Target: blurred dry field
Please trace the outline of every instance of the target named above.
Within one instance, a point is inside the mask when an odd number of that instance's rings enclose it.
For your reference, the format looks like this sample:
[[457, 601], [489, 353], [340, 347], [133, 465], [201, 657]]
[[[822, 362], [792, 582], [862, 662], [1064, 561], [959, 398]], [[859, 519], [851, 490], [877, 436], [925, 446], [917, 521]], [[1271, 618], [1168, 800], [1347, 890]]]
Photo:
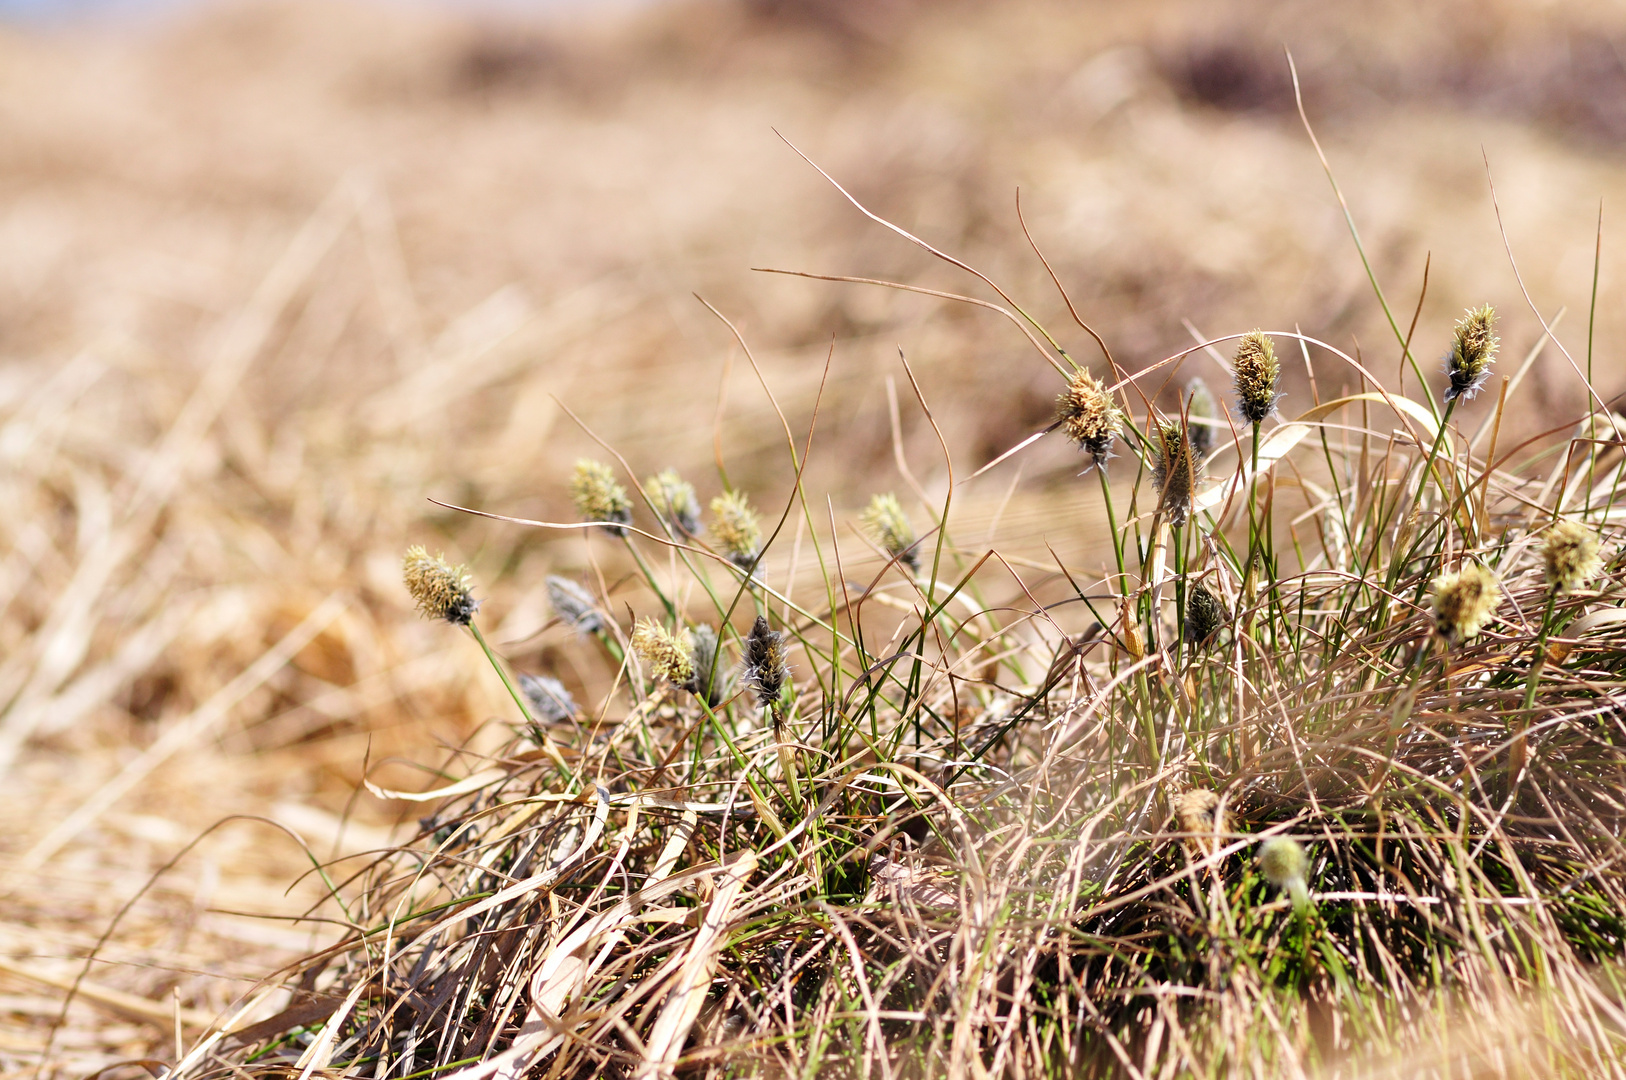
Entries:
[[[269, 3], [212, 10], [151, 27], [0, 33], [0, 665], [0, 1068], [32, 1071], [81, 959], [120, 908], [189, 841], [226, 818], [133, 905], [88, 973], [102, 999], [80, 999], [52, 1040], [51, 1072], [81, 1076], [120, 1058], [158, 1057], [324, 931], [285, 920], [322, 896], [308, 858], [377, 847], [412, 809], [357, 795], [363, 770], [394, 787], [423, 781], [417, 769], [482, 730], [500, 738], [501, 687], [468, 642], [414, 618], [398, 577], [401, 549], [418, 541], [472, 563], [496, 639], [521, 670], [551, 669], [576, 688], [595, 680], [567, 633], [548, 626], [543, 574], [623, 571], [604, 543], [495, 525], [437, 510], [427, 497], [522, 517], [570, 520], [563, 479], [597, 434], [643, 475], [674, 466], [715, 495], [715, 450], [760, 507], [782, 507], [792, 476], [774, 406], [703, 297], [742, 329], [790, 426], [804, 434], [829, 359], [807, 479], [843, 530], [873, 491], [899, 488], [887, 380], [900, 387], [898, 452], [929, 491], [946, 487], [940, 452], [896, 359], [907, 354], [963, 476], [1050, 421], [1058, 380], [999, 316], [913, 294], [751, 273], [755, 266], [861, 276], [984, 295], [855, 211], [774, 133], [792, 141], [872, 209], [980, 268], [1057, 329], [1066, 309], [1023, 239], [1013, 198], [1077, 305], [1133, 370], [1190, 344], [1184, 320], [1210, 334], [1295, 326], [1337, 345], [1360, 344], [1390, 374], [1394, 351], [1330, 190], [1295, 115], [1281, 45], [1293, 48], [1310, 110], [1392, 303], [1409, 313], [1431, 256], [1416, 340], [1440, 344], [1465, 305], [1496, 303], [1509, 358], [1523, 355], [1540, 334], [1510, 269], [1487, 190], [1486, 157], [1529, 295], [1577, 352], [1584, 343], [1599, 198], [1605, 201], [1596, 381], [1605, 394], [1626, 392], [1626, 313], [1615, 300], [1626, 250], [1612, 221], [1626, 191], [1626, 9], [1618, 5], [1077, 3], [718, 3], [531, 25], [382, 5]], [[1097, 559], [1103, 525], [1074, 451], [1052, 438], [957, 493], [955, 532], [1018, 560]], [[1529, 433], [1573, 417], [1584, 401], [1561, 356], [1537, 360], [1538, 413], [1510, 420]], [[1289, 398], [1334, 393], [1289, 364]]]

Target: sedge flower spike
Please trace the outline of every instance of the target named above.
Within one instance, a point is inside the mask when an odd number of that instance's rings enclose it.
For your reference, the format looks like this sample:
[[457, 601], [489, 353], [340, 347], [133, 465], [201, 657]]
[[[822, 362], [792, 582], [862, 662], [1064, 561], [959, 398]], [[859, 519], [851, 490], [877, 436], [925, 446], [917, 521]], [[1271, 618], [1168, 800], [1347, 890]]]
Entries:
[[459, 625], [469, 625], [481, 602], [473, 598], [466, 567], [449, 565], [440, 555], [432, 556], [421, 545], [408, 548], [403, 561], [403, 580], [419, 611], [427, 618], [444, 620]]
[[1112, 441], [1122, 432], [1123, 414], [1114, 404], [1103, 383], [1083, 370], [1074, 376], [1066, 390], [1057, 399], [1057, 421], [1068, 438], [1091, 455], [1094, 466], [1101, 467], [1110, 456]]
[[636, 624], [631, 640], [632, 649], [654, 677], [662, 679], [681, 687], [690, 683], [695, 673], [693, 656], [689, 645], [652, 620], [642, 619]]
[[1499, 340], [1492, 332], [1496, 316], [1493, 308], [1487, 305], [1478, 309], [1469, 309], [1463, 319], [1456, 326], [1446, 368], [1450, 378], [1450, 385], [1443, 396], [1448, 403], [1459, 398], [1472, 399], [1489, 376], [1489, 368], [1494, 359]]
[[1597, 534], [1583, 524], [1570, 520], [1560, 520], [1549, 529], [1543, 548], [1546, 582], [1552, 587], [1562, 592], [1574, 591], [1599, 574], [1602, 568]]
[[715, 706], [727, 696], [731, 679], [719, 655], [719, 643], [716, 631], [708, 625], [697, 625], [688, 632], [690, 649], [693, 659], [693, 675], [684, 688], [711, 706]]
[[860, 516], [860, 521], [866, 531], [889, 556], [896, 559], [912, 571], [918, 572], [917, 538], [912, 525], [895, 495], [886, 493], [875, 495]]
[[777, 722], [783, 707], [781, 700], [783, 689], [789, 678], [789, 668], [786, 660], [782, 633], [771, 629], [766, 617], [758, 615], [746, 640], [745, 681], [755, 692], [759, 706], [771, 709]]
[[565, 624], [581, 634], [595, 633], [602, 629], [604, 620], [591, 595], [578, 584], [566, 578], [550, 574], [545, 580], [546, 589], [550, 603], [557, 617]]
[[1261, 871], [1268, 882], [1277, 889], [1288, 892], [1291, 897], [1296, 913], [1302, 916], [1307, 912], [1309, 901], [1307, 885], [1308, 859], [1302, 846], [1294, 840], [1284, 837], [1274, 837], [1262, 843], [1258, 855], [1258, 860]]
[[700, 530], [700, 510], [693, 486], [682, 479], [675, 470], [667, 469], [645, 481], [644, 492], [660, 517], [678, 536], [695, 536]]
[[1501, 599], [1500, 579], [1493, 571], [1474, 563], [1468, 563], [1460, 571], [1443, 573], [1432, 581], [1432, 606], [1438, 632], [1448, 643], [1455, 644], [1475, 637], [1492, 616]]
[[1240, 414], [1249, 424], [1259, 424], [1275, 411], [1280, 395], [1276, 390], [1280, 374], [1280, 366], [1274, 352], [1272, 339], [1258, 329], [1242, 337], [1233, 361], [1234, 389]]
[[568, 690], [557, 679], [547, 676], [523, 674], [519, 676], [519, 686], [531, 708], [532, 714], [538, 721], [549, 723], [562, 723], [576, 714], [577, 706]]
[[1185, 526], [1190, 513], [1195, 484], [1195, 472], [1190, 442], [1181, 425], [1166, 422], [1160, 429], [1160, 445], [1154, 476], [1154, 481], [1160, 496], [1160, 507], [1169, 523], [1176, 528]]
[[749, 507], [746, 493], [736, 490], [716, 497], [709, 504], [714, 518], [709, 527], [709, 532], [723, 552], [734, 564], [742, 568], [749, 568], [756, 560], [760, 552], [761, 532], [758, 515]]
[[1229, 613], [1224, 602], [1200, 581], [1192, 584], [1187, 594], [1185, 626], [1185, 636], [1193, 645], [1202, 645], [1211, 640], [1229, 621]]
[[1175, 800], [1175, 811], [1181, 830], [1188, 833], [1201, 834], [1224, 830], [1223, 815], [1217, 815], [1220, 799], [1217, 793], [1208, 788], [1191, 788], [1182, 792]]
[[600, 523], [613, 536], [626, 536], [626, 526], [632, 523], [632, 506], [624, 488], [615, 481], [614, 473], [607, 464], [583, 458], [576, 463], [570, 484], [570, 492], [576, 508], [584, 521]]

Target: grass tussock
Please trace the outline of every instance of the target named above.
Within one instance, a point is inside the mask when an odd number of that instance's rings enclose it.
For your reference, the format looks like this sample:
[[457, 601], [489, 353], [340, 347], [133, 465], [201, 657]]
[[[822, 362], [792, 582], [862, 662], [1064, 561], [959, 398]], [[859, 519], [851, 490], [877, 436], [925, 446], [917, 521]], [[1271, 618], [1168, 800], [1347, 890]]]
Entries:
[[[426, 792], [373, 791], [427, 806], [415, 839], [334, 880], [345, 934], [283, 975], [290, 1005], [278, 1016], [196, 1045], [171, 1076], [488, 1076], [1615, 1075], [1626, 1069], [1620, 958], [1626, 935], [1626, 739], [1619, 489], [1626, 464], [1614, 417], [1590, 410], [1553, 435], [1498, 448], [1503, 415], [1520, 404], [1507, 380], [1494, 410], [1467, 427], [1457, 408], [1497, 370], [1490, 307], [1471, 310], [1444, 351], [1449, 381], [1436, 402], [1405, 336], [1392, 343], [1414, 395], [1380, 384], [1366, 363], [1311, 335], [1255, 331], [1214, 339], [1126, 377], [1111, 357], [1079, 359], [1037, 322], [1023, 329], [1062, 379], [1056, 424], [1078, 447], [1111, 525], [1106, 567], [1018, 565], [947, 530], [956, 485], [908, 501], [880, 491], [844, 532], [824, 491], [805, 490], [801, 471], [819, 446], [816, 411], [784, 425], [787, 489], [777, 501], [722, 484], [702, 530], [689, 482], [584, 460], [573, 484], [580, 524], [511, 520], [511, 527], [578, 531], [603, 573], [591, 588], [549, 578], [555, 612], [601, 677], [583, 706], [531, 675], [516, 679], [484, 640], [463, 573], [413, 548], [404, 571], [422, 611], [472, 632], [513, 697], [513, 737], [493, 754], [459, 753]], [[1154, 392], [1191, 354], [1223, 347], [1233, 353], [1234, 399], [1205, 404], [1203, 453], [1190, 432], [1196, 390], [1165, 414]], [[1308, 407], [1279, 398], [1277, 348], [1299, 352], [1321, 381], [1356, 388]], [[765, 552], [794, 544], [791, 572], [767, 573]], [[818, 587], [798, 587], [795, 564], [818, 566]], [[903, 365], [926, 419], [928, 392]]]

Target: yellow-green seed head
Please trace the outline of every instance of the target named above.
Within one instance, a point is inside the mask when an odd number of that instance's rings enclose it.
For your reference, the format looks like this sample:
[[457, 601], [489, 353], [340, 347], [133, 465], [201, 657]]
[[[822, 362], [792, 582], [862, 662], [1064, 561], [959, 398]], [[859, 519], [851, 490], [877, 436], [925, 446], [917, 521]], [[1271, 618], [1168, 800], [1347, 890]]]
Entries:
[[440, 555], [432, 556], [420, 545], [408, 548], [403, 561], [403, 580], [418, 609], [426, 618], [446, 620], [459, 625], [469, 625], [480, 603], [472, 597], [466, 567], [449, 565]]
[[1543, 550], [1547, 584], [1561, 591], [1573, 591], [1597, 576], [1602, 568], [1597, 534], [1582, 524], [1569, 520], [1560, 520], [1549, 529]]
[[1189, 517], [1195, 485], [1195, 472], [1189, 440], [1179, 424], [1165, 423], [1160, 429], [1160, 444], [1154, 479], [1160, 495], [1160, 506], [1168, 522], [1175, 527], [1182, 527]]
[[1274, 412], [1280, 396], [1277, 389], [1280, 372], [1279, 362], [1275, 356], [1272, 339], [1256, 329], [1242, 338], [1234, 358], [1234, 387], [1240, 414], [1249, 424], [1258, 424]]
[[570, 491], [577, 510], [584, 521], [603, 523], [605, 529], [613, 535], [622, 536], [626, 534], [625, 526], [632, 522], [632, 506], [624, 488], [615, 481], [614, 473], [607, 464], [583, 458], [576, 463], [570, 485]]
[[747, 568], [756, 560], [760, 551], [761, 532], [758, 516], [749, 506], [746, 493], [737, 490], [717, 496], [710, 503], [713, 519], [709, 527], [709, 532], [720, 548], [736, 565]]
[[1058, 421], [1067, 437], [1076, 443], [1082, 450], [1091, 454], [1094, 464], [1099, 468], [1109, 458], [1113, 439], [1121, 433], [1123, 420], [1121, 412], [1114, 404], [1103, 383], [1084, 371], [1079, 371], [1058, 399]]
[[692, 536], [698, 534], [700, 511], [693, 486], [683, 480], [675, 470], [667, 469], [645, 481], [644, 492], [660, 517], [679, 536]]
[[1188, 433], [1194, 455], [1199, 461], [1210, 453], [1215, 443], [1218, 430], [1210, 421], [1219, 421], [1219, 412], [1216, 400], [1203, 379], [1194, 376], [1188, 383], [1185, 397], [1188, 420]]
[[1499, 341], [1492, 331], [1496, 317], [1493, 307], [1487, 305], [1478, 309], [1469, 309], [1455, 329], [1450, 353], [1447, 359], [1447, 370], [1451, 382], [1444, 396], [1447, 402], [1460, 398], [1471, 399], [1488, 377]]
[[897, 559], [912, 571], [918, 570], [918, 559], [915, 547], [917, 539], [912, 525], [897, 498], [892, 493], [876, 494], [860, 516], [860, 521], [869, 535], [892, 557]]
[[1261, 871], [1269, 883], [1278, 888], [1286, 888], [1294, 881], [1305, 882], [1308, 870], [1307, 856], [1302, 846], [1290, 838], [1277, 836], [1267, 840], [1260, 847], [1258, 858]]
[[1432, 581], [1432, 605], [1438, 631], [1452, 645], [1473, 638], [1493, 615], [1500, 601], [1501, 590], [1499, 577], [1489, 569], [1474, 563], [1468, 563], [1460, 571], [1441, 574]]
[[1185, 628], [1185, 636], [1193, 645], [1201, 645], [1210, 641], [1230, 620], [1229, 612], [1223, 600], [1201, 582], [1193, 582], [1187, 593]]
[[632, 649], [654, 677], [664, 679], [679, 687], [689, 684], [695, 675], [693, 657], [688, 644], [668, 632], [664, 627], [649, 619], [642, 619], [636, 624], [631, 640]]

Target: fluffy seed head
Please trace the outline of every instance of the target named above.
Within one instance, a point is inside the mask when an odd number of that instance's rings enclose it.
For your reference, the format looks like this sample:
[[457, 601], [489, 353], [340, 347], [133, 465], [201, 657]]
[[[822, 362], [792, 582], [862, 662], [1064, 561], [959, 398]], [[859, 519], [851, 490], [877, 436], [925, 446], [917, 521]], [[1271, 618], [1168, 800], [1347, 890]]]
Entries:
[[1546, 578], [1549, 585], [1562, 591], [1570, 591], [1579, 588], [1598, 574], [1602, 568], [1597, 535], [1583, 524], [1569, 520], [1561, 520], [1552, 526], [1547, 535], [1543, 550]]
[[912, 571], [918, 571], [918, 555], [915, 549], [916, 535], [912, 525], [897, 498], [892, 493], [876, 494], [859, 518], [866, 531], [889, 555], [897, 559]]
[[675, 470], [667, 469], [645, 481], [644, 492], [663, 521], [678, 535], [694, 536], [699, 532], [700, 510], [693, 486], [683, 480]]
[[694, 678], [694, 661], [688, 645], [670, 633], [653, 620], [642, 619], [636, 624], [631, 640], [632, 648], [654, 677], [664, 679], [679, 687], [687, 684]]
[[1491, 331], [1496, 317], [1493, 307], [1487, 305], [1478, 309], [1469, 309], [1455, 329], [1450, 353], [1447, 359], [1447, 370], [1451, 382], [1444, 396], [1447, 402], [1460, 398], [1471, 399], [1488, 377], [1499, 340]]
[[1220, 801], [1218, 794], [1207, 788], [1193, 788], [1183, 791], [1175, 800], [1175, 811], [1181, 830], [1188, 833], [1202, 834], [1225, 829], [1222, 816], [1216, 817]]
[[584, 521], [605, 523], [604, 528], [613, 535], [626, 536], [625, 526], [632, 522], [632, 506], [624, 488], [616, 482], [611, 468], [604, 463], [582, 458], [576, 463], [570, 485], [570, 491], [577, 510]]
[[546, 588], [551, 606], [562, 622], [582, 634], [597, 633], [603, 626], [603, 617], [590, 594], [578, 584], [568, 579], [555, 575], [548, 575], [545, 580]]
[[1154, 479], [1160, 495], [1160, 506], [1167, 520], [1175, 527], [1182, 527], [1189, 517], [1195, 484], [1195, 475], [1190, 443], [1181, 425], [1166, 422], [1160, 429], [1160, 444]]
[[1292, 839], [1278, 836], [1265, 841], [1259, 849], [1258, 860], [1260, 868], [1267, 881], [1278, 889], [1291, 888], [1296, 884], [1301, 888], [1305, 885], [1308, 868], [1307, 856], [1301, 845]]
[[1281, 368], [1274, 352], [1272, 339], [1256, 329], [1242, 338], [1234, 358], [1234, 387], [1240, 414], [1249, 424], [1258, 424], [1274, 412], [1280, 395], [1276, 390]]
[[535, 718], [541, 722], [558, 723], [569, 719], [577, 712], [577, 706], [569, 692], [558, 680], [548, 676], [522, 674], [519, 678], [519, 685]]
[[472, 597], [466, 567], [449, 565], [440, 555], [432, 556], [420, 545], [408, 548], [403, 561], [403, 581], [421, 613], [430, 619], [444, 619], [455, 624], [468, 625], [481, 603]]
[[710, 534], [730, 560], [743, 568], [748, 568], [756, 560], [760, 550], [761, 533], [758, 516], [749, 506], [746, 493], [737, 490], [722, 494], [712, 500], [710, 506], [713, 516], [709, 529]]
[[1478, 564], [1468, 563], [1458, 572], [1443, 573], [1432, 581], [1432, 604], [1438, 632], [1449, 642], [1453, 644], [1475, 637], [1493, 614], [1501, 598], [1500, 580], [1494, 572]]
[[708, 625], [698, 625], [689, 630], [689, 644], [693, 659], [694, 674], [684, 688], [714, 706], [726, 697], [730, 688], [731, 676], [719, 656], [719, 643], [716, 631]]
[[746, 641], [745, 682], [755, 690], [759, 706], [772, 709], [778, 714], [782, 690], [789, 678], [789, 669], [785, 654], [782, 634], [771, 629], [766, 617], [758, 615]]
[[1058, 398], [1058, 419], [1066, 436], [1091, 455], [1095, 466], [1101, 467], [1110, 455], [1112, 441], [1122, 431], [1122, 414], [1114, 404], [1104, 384], [1084, 370], [1074, 376], [1068, 387]]
[[1190, 642], [1199, 645], [1206, 643], [1223, 627], [1229, 622], [1229, 613], [1222, 599], [1216, 595], [1201, 581], [1191, 584], [1187, 594], [1185, 635]]
[[1199, 460], [1207, 456], [1214, 446], [1217, 429], [1205, 421], [1217, 421], [1219, 417], [1217, 402], [1202, 378], [1194, 377], [1188, 383], [1185, 397], [1188, 409], [1188, 431], [1193, 453]]

